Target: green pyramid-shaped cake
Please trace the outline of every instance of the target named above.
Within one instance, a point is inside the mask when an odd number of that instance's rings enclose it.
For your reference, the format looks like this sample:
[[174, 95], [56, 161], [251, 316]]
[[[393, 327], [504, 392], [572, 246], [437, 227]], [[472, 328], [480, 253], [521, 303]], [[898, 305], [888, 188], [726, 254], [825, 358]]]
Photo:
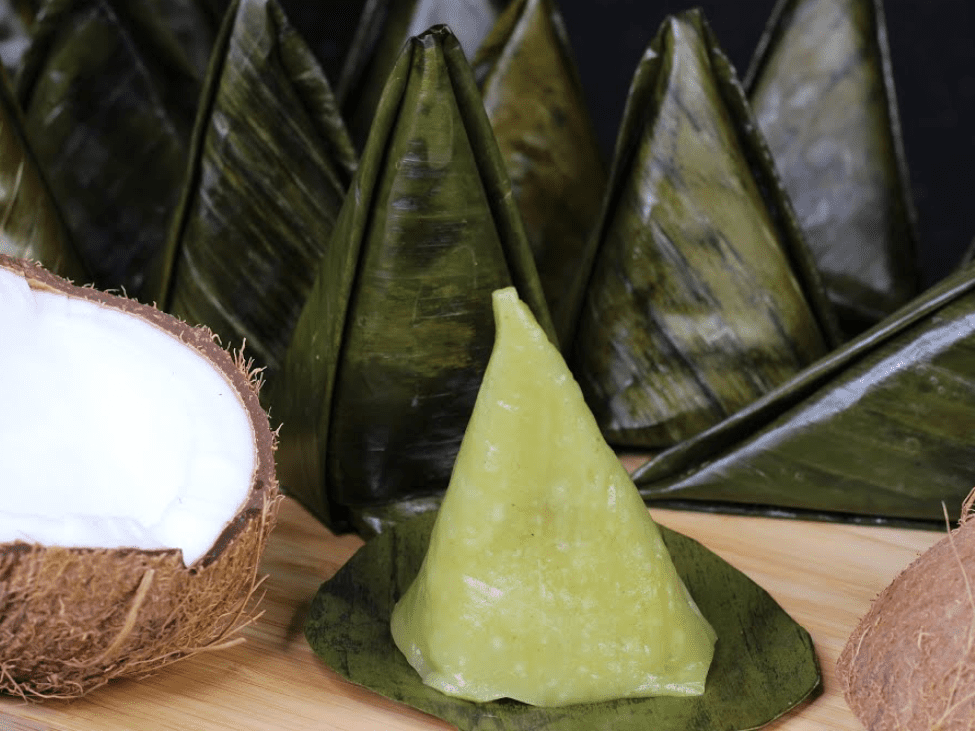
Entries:
[[494, 292], [496, 341], [420, 573], [392, 612], [391, 627], [394, 641], [427, 684], [446, 693], [480, 701], [506, 697], [536, 705], [555, 706], [614, 698], [702, 694], [716, 638], [680, 579], [659, 532], [628, 475], [602, 437], [567, 366], [512, 287]]

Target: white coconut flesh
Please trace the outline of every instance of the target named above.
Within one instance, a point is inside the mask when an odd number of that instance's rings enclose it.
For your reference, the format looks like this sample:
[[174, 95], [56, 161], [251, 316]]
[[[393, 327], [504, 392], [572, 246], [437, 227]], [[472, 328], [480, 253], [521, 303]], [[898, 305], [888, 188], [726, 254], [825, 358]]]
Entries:
[[95, 548], [180, 549], [187, 567], [203, 557], [249, 497], [255, 470], [255, 437], [246, 409], [230, 384], [207, 359], [172, 335], [127, 312], [52, 291], [30, 289], [24, 277], [0, 268], [0, 439], [0, 543], [21, 541], [48, 546]]

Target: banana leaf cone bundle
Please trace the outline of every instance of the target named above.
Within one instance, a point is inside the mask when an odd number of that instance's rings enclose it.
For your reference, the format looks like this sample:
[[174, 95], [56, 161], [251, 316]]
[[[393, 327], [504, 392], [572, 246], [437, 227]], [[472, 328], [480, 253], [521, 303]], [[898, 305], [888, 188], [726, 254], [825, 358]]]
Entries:
[[335, 526], [410, 499], [443, 494], [494, 342], [491, 291], [514, 284], [554, 342], [554, 335], [530, 249], [474, 75], [457, 38], [444, 26], [436, 26], [407, 42], [390, 75], [357, 170], [311, 292], [295, 328], [281, 374], [271, 389], [272, 414], [283, 423], [278, 454], [279, 472], [285, 488], [323, 522]]
[[44, 180], [24, 131], [21, 111], [6, 73], [0, 70], [0, 159], [3, 163], [0, 167], [0, 254], [44, 262], [48, 269], [60, 276], [80, 284], [90, 282], [89, 275], [82, 264], [59, 211]]
[[3, 0], [0, 3], [1, 13], [3, 17], [11, 16], [15, 17], [20, 25], [26, 29], [33, 23], [38, 10], [42, 3], [42, 0]]
[[381, 0], [318, 0], [311, 2], [304, 0], [280, 0], [281, 7], [292, 26], [296, 28], [303, 37], [336, 91], [336, 84], [341, 77], [343, 66], [356, 50], [356, 44], [361, 41], [360, 35], [367, 28], [376, 29], [376, 23], [366, 16], [370, 9], [377, 9]]
[[33, 22], [35, 11], [34, 3], [24, 0], [0, 0], [0, 62], [8, 73], [14, 72], [20, 65], [22, 55], [30, 43], [30, 34], [29, 29]]
[[975, 237], [969, 243], [963, 252], [956, 266], [956, 269], [961, 269], [970, 266], [975, 260]]
[[669, 504], [694, 509], [770, 513], [775, 515], [869, 523], [905, 524], [936, 528], [944, 525], [943, 504], [957, 510], [975, 481], [975, 268], [959, 269], [871, 329], [847, 343], [722, 423], [660, 454], [634, 472], [634, 481], [650, 504]]
[[509, 0], [368, 0], [361, 13], [355, 39], [345, 60], [336, 93], [342, 104], [343, 113], [357, 145], [363, 145], [369, 132], [389, 75], [401, 53], [404, 43], [435, 25], [447, 25], [455, 35], [469, 61], [492, 28]]
[[590, 248], [595, 240], [589, 235], [597, 220], [606, 183], [606, 173], [561, 15], [553, 0], [518, 0], [507, 8], [477, 52], [473, 62], [488, 115], [509, 174], [559, 341], [564, 345], [571, 341], [571, 331], [586, 281], [580, 263], [591, 261]]
[[733, 414], [828, 353], [841, 337], [818, 274], [736, 76], [699, 10], [667, 18], [637, 67], [625, 109], [600, 220], [594, 233], [598, 240], [590, 275], [573, 342], [572, 368], [608, 441], [618, 448], [656, 451], [678, 444]]
[[167, 0], [162, 13], [159, 4], [145, 0], [52, 0], [42, 7], [32, 30], [33, 41], [22, 59], [15, 86], [29, 140], [85, 266], [98, 289], [124, 289], [130, 297], [145, 299], [143, 288], [163, 248], [170, 219], [180, 196], [197, 102], [219, 19], [214, 4], [199, 0]]
[[773, 12], [745, 83], [756, 119], [768, 143], [845, 334], [853, 335], [875, 324], [920, 293], [916, 253], [916, 225], [900, 131], [881, 0], [780, 0]]
[[193, 324], [206, 324], [227, 346], [244, 347], [269, 384], [279, 369], [299, 313], [307, 297], [356, 165], [356, 156], [328, 82], [314, 56], [275, 0], [234, 0], [227, 14], [202, 96], [191, 152], [188, 180], [173, 219], [156, 290], [165, 310]]

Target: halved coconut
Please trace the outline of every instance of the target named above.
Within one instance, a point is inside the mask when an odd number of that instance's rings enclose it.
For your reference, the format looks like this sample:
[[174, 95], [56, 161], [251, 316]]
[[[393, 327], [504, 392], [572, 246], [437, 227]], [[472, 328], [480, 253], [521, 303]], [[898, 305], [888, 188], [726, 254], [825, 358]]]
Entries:
[[258, 562], [274, 519], [279, 498], [273, 455], [275, 440], [257, 396], [259, 380], [239, 355], [233, 359], [205, 329], [194, 328], [153, 308], [89, 288], [76, 287], [33, 264], [0, 255], [0, 411], [5, 415], [0, 430], [0, 691], [33, 698], [78, 696], [121, 675], [142, 675], [199, 650], [219, 647], [252, 616]]

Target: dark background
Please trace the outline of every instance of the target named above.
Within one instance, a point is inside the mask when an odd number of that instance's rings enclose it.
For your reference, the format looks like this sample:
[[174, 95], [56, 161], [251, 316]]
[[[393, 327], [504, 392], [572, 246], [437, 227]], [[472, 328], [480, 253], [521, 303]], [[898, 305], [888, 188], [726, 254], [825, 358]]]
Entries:
[[[949, 273], [975, 235], [975, 15], [975, 0], [886, 0], [884, 7], [897, 98], [910, 177], [918, 216], [919, 266], [926, 285]], [[774, 5], [774, 0], [706, 0], [694, 3], [665, 0], [559, 0], [561, 10], [606, 160], [610, 159], [631, 76], [643, 52], [667, 15], [700, 6], [741, 77], [746, 73], [757, 44]]]

